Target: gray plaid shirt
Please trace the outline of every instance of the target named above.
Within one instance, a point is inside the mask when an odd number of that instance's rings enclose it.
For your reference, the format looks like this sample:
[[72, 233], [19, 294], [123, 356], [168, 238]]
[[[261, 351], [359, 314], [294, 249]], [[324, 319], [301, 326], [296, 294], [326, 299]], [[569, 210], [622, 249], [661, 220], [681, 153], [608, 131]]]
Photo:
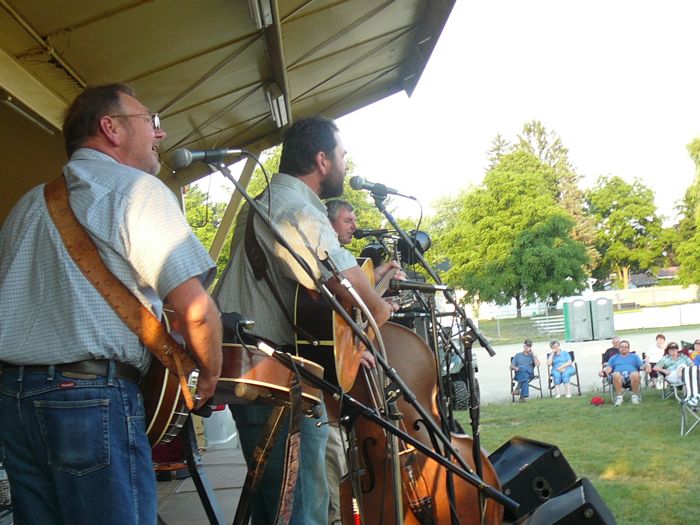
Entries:
[[[22, 197], [6, 220], [0, 233], [0, 360], [15, 364], [58, 364], [90, 359], [115, 359], [135, 366], [144, 372], [150, 363], [151, 355], [107, 304], [99, 293], [84, 277], [66, 251], [60, 236], [48, 214], [41, 184]], [[157, 317], [162, 314], [162, 300], [175, 288], [192, 277], [199, 277], [205, 287], [213, 280], [215, 273], [214, 263], [191, 231], [172, 192], [158, 178], [119, 163], [110, 157], [92, 149], [79, 149], [64, 168], [73, 212], [93, 239], [105, 264]]]
[[[357, 265], [354, 255], [340, 246], [337, 236], [328, 219], [326, 207], [316, 194], [303, 182], [297, 178], [286, 174], [275, 174], [271, 180], [269, 189], [257, 201], [264, 210], [269, 212], [270, 219], [293, 249], [309, 264], [315, 276], [327, 280], [332, 274], [318, 262], [318, 256], [325, 257], [326, 252], [341, 272]], [[231, 259], [218, 284], [214, 294], [222, 312], [239, 312], [255, 321], [254, 334], [280, 344], [294, 344], [294, 332], [264, 279], [256, 280], [245, 252], [245, 230], [250, 208], [245, 205], [238, 217], [231, 247]], [[272, 234], [257, 217], [255, 223], [256, 237], [268, 261], [268, 274], [290, 314], [294, 315], [295, 293], [297, 282], [310, 289], [314, 288], [313, 282], [287, 251], [275, 241]], [[271, 204], [268, 209], [268, 194]]]

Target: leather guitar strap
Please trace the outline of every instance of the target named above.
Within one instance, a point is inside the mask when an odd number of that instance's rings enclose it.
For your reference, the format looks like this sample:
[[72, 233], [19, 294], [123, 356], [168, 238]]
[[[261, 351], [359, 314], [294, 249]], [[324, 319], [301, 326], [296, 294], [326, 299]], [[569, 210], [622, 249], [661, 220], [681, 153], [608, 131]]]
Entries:
[[275, 520], [275, 525], [286, 525], [291, 519], [294, 497], [294, 493], [298, 477], [300, 465], [301, 437], [300, 427], [302, 415], [301, 385], [297, 374], [293, 374], [290, 387], [290, 412], [289, 431], [286, 443], [285, 458], [285, 464], [278, 508]]
[[64, 176], [60, 176], [44, 186], [44, 195], [49, 213], [63, 241], [67, 251], [88, 281], [96, 288], [114, 311], [164, 366], [179, 378], [181, 389], [189, 410], [194, 410], [194, 402], [187, 384], [187, 378], [197, 365], [178, 342], [172, 337], [161, 323], [105, 265], [93, 241], [76, 218], [70, 205], [66, 180]]
[[289, 431], [286, 443], [285, 454], [285, 462], [278, 505], [274, 525], [287, 525], [291, 518], [293, 508], [294, 496], [300, 466], [301, 440], [300, 425], [302, 414], [301, 386], [298, 377], [295, 373], [291, 380], [290, 389], [290, 406], [274, 406], [265, 424], [260, 439], [253, 452], [233, 522], [234, 525], [244, 525], [248, 523], [251, 514], [250, 497], [258, 491], [267, 461], [281, 429], [283, 417], [289, 412]]

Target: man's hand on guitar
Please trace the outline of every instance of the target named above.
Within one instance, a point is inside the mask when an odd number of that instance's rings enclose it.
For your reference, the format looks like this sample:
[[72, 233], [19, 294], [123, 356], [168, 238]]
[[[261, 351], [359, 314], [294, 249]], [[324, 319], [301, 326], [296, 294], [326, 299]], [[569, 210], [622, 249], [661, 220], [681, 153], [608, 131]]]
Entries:
[[376, 362], [374, 357], [370, 351], [364, 350], [360, 359], [361, 365], [367, 369], [372, 369], [376, 368]]
[[402, 280], [406, 280], [407, 276], [405, 272], [401, 268], [400, 264], [396, 261], [392, 260], [379, 266], [374, 269], [375, 282], [381, 281], [384, 276], [394, 269], [395, 273], [393, 276], [394, 279]]
[[195, 410], [201, 408], [214, 394], [219, 377], [218, 373], [213, 376], [200, 373], [197, 381], [197, 385], [195, 403]]

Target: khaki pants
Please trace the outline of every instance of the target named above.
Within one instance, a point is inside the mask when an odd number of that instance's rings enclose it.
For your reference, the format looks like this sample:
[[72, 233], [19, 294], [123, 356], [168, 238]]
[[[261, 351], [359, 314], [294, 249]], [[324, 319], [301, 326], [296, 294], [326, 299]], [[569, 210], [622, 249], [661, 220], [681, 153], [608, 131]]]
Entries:
[[341, 478], [347, 473], [347, 465], [343, 443], [340, 429], [337, 423], [329, 423], [329, 435], [326, 450], [326, 471], [329, 489], [329, 506], [328, 523], [332, 525], [341, 523], [340, 502], [340, 494], [339, 487]]

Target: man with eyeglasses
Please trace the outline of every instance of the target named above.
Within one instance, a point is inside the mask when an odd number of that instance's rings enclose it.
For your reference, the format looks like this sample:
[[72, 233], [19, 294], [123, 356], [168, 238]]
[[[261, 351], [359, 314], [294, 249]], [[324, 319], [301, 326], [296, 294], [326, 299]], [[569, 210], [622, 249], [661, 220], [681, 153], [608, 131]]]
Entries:
[[[152, 524], [157, 522], [157, 496], [149, 442], [145, 432], [144, 409], [139, 383], [153, 357], [81, 272], [69, 254], [47, 211], [42, 184], [23, 196], [7, 218], [0, 233], [0, 440], [4, 444], [2, 460], [10, 481], [15, 523], [42, 524], [85, 523], [116, 524]], [[73, 213], [94, 242], [107, 268], [155, 315], [160, 317], [165, 301], [172, 307], [179, 330], [200, 367], [198, 390], [202, 405], [214, 391], [221, 369], [221, 327], [218, 310], [205, 289], [215, 276], [215, 265], [190, 229], [172, 192], [155, 176], [160, 170], [158, 147], [165, 138], [158, 116], [151, 113], [124, 84], [89, 87], [69, 107], [63, 129], [69, 161], [63, 168]]]

